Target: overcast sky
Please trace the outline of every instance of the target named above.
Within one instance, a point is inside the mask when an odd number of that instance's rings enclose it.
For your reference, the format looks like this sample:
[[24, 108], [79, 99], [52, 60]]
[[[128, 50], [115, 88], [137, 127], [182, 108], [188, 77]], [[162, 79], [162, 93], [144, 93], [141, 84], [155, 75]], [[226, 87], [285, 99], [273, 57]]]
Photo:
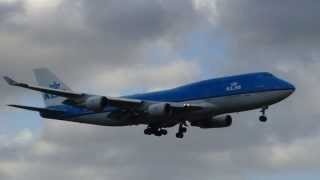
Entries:
[[171, 128], [167, 137], [143, 136], [143, 126], [114, 128], [53, 121], [41, 119], [37, 114], [8, 108], [6, 104], [13, 103], [37, 106], [43, 106], [41, 97], [36, 93], [8, 86], [1, 80], [0, 85], [1, 108], [0, 113], [0, 179], [17, 180], [37, 180], [48, 179], [85, 180], [164, 179], [184, 180], [198, 179], [205, 180], [220, 179], [224, 180], [317, 179], [320, 175], [320, 103], [319, 99], [320, 63], [320, 1], [312, 0], [271, 0], [265, 1], [255, 0], [80, 0], [0, 0], [0, 74], [12, 76], [19, 80], [34, 83], [32, 68], [47, 67], [53, 71], [75, 90], [85, 92], [104, 95], [120, 95], [168, 88], [194, 81], [233, 74], [261, 71], [268, 71], [293, 83], [297, 88], [295, 94], [288, 99], [270, 108], [267, 113], [270, 120], [264, 124], [258, 121], [259, 111], [234, 114], [234, 124], [231, 128], [203, 130], [191, 128], [183, 140], [177, 140], [174, 135], [178, 128]]

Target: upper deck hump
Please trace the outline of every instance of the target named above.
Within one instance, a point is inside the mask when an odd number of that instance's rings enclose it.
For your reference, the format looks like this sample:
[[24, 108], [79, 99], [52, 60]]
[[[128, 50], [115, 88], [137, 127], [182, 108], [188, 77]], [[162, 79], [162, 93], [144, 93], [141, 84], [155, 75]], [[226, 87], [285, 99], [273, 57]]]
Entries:
[[175, 89], [183, 88], [193, 86], [197, 86], [211, 84], [213, 83], [226, 82], [234, 80], [244, 79], [242, 80], [248, 79], [252, 79], [252, 77], [259, 76], [274, 76], [271, 73], [267, 72], [257, 72], [255, 73], [250, 73], [238, 75], [227, 76], [225, 77], [221, 77], [205, 80], [200, 81], [176, 87]]
[[[247, 84], [254, 82], [252, 80], [259, 76], [274, 76], [270, 73], [266, 72], [259, 72], [255, 73], [251, 73], [217, 78], [205, 80], [184, 85], [171, 89], [141, 94], [137, 94], [123, 97], [127, 98], [156, 101], [181, 101], [193, 99], [209, 97], [213, 97], [227, 95], [224, 88], [231, 82], [239, 82]], [[252, 90], [253, 84], [248, 87], [242, 90], [243, 92], [247, 91]]]

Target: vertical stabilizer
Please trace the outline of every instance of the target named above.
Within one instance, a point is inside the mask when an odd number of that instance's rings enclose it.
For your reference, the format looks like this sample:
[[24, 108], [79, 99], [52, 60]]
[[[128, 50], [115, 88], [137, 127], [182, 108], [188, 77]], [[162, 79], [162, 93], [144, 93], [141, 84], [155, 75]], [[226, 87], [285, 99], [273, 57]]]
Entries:
[[[56, 89], [72, 91], [69, 87], [47, 68], [41, 68], [37, 69], [34, 69], [34, 74], [37, 81], [40, 87], [41, 86]], [[42, 94], [46, 107], [52, 107], [62, 105], [62, 103], [65, 99], [65, 98], [54, 95], [48, 94], [43, 94], [45, 93]]]

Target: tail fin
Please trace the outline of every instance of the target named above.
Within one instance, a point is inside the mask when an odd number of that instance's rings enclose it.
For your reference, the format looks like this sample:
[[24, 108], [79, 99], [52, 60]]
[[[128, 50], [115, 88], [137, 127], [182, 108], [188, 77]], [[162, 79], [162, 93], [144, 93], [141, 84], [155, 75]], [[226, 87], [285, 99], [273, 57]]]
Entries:
[[[37, 69], [34, 69], [34, 74], [39, 85], [40, 86], [47, 87], [55, 89], [65, 90], [72, 91], [65, 83], [58, 78], [57, 78], [55, 74], [52, 73], [49, 69], [45, 68], [41, 68]], [[47, 94], [43, 94], [44, 104], [45, 102], [46, 107], [51, 107], [61, 105], [64, 100], [67, 100], [63, 97], [61, 97], [53, 95]]]

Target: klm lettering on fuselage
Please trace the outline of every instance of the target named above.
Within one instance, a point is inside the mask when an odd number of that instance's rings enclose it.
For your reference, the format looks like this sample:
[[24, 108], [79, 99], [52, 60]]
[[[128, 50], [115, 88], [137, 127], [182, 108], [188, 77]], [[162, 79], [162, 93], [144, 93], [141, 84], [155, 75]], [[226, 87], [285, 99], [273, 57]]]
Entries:
[[226, 91], [235, 91], [243, 89], [242, 88], [242, 86], [237, 82], [233, 82], [228, 86], [226, 87]]
[[[56, 82], [54, 82], [48, 86], [51, 88], [54, 89], [60, 89], [61, 85], [61, 84], [55, 81]], [[49, 94], [45, 94], [44, 97], [45, 100], [53, 99], [58, 97], [60, 96]]]

